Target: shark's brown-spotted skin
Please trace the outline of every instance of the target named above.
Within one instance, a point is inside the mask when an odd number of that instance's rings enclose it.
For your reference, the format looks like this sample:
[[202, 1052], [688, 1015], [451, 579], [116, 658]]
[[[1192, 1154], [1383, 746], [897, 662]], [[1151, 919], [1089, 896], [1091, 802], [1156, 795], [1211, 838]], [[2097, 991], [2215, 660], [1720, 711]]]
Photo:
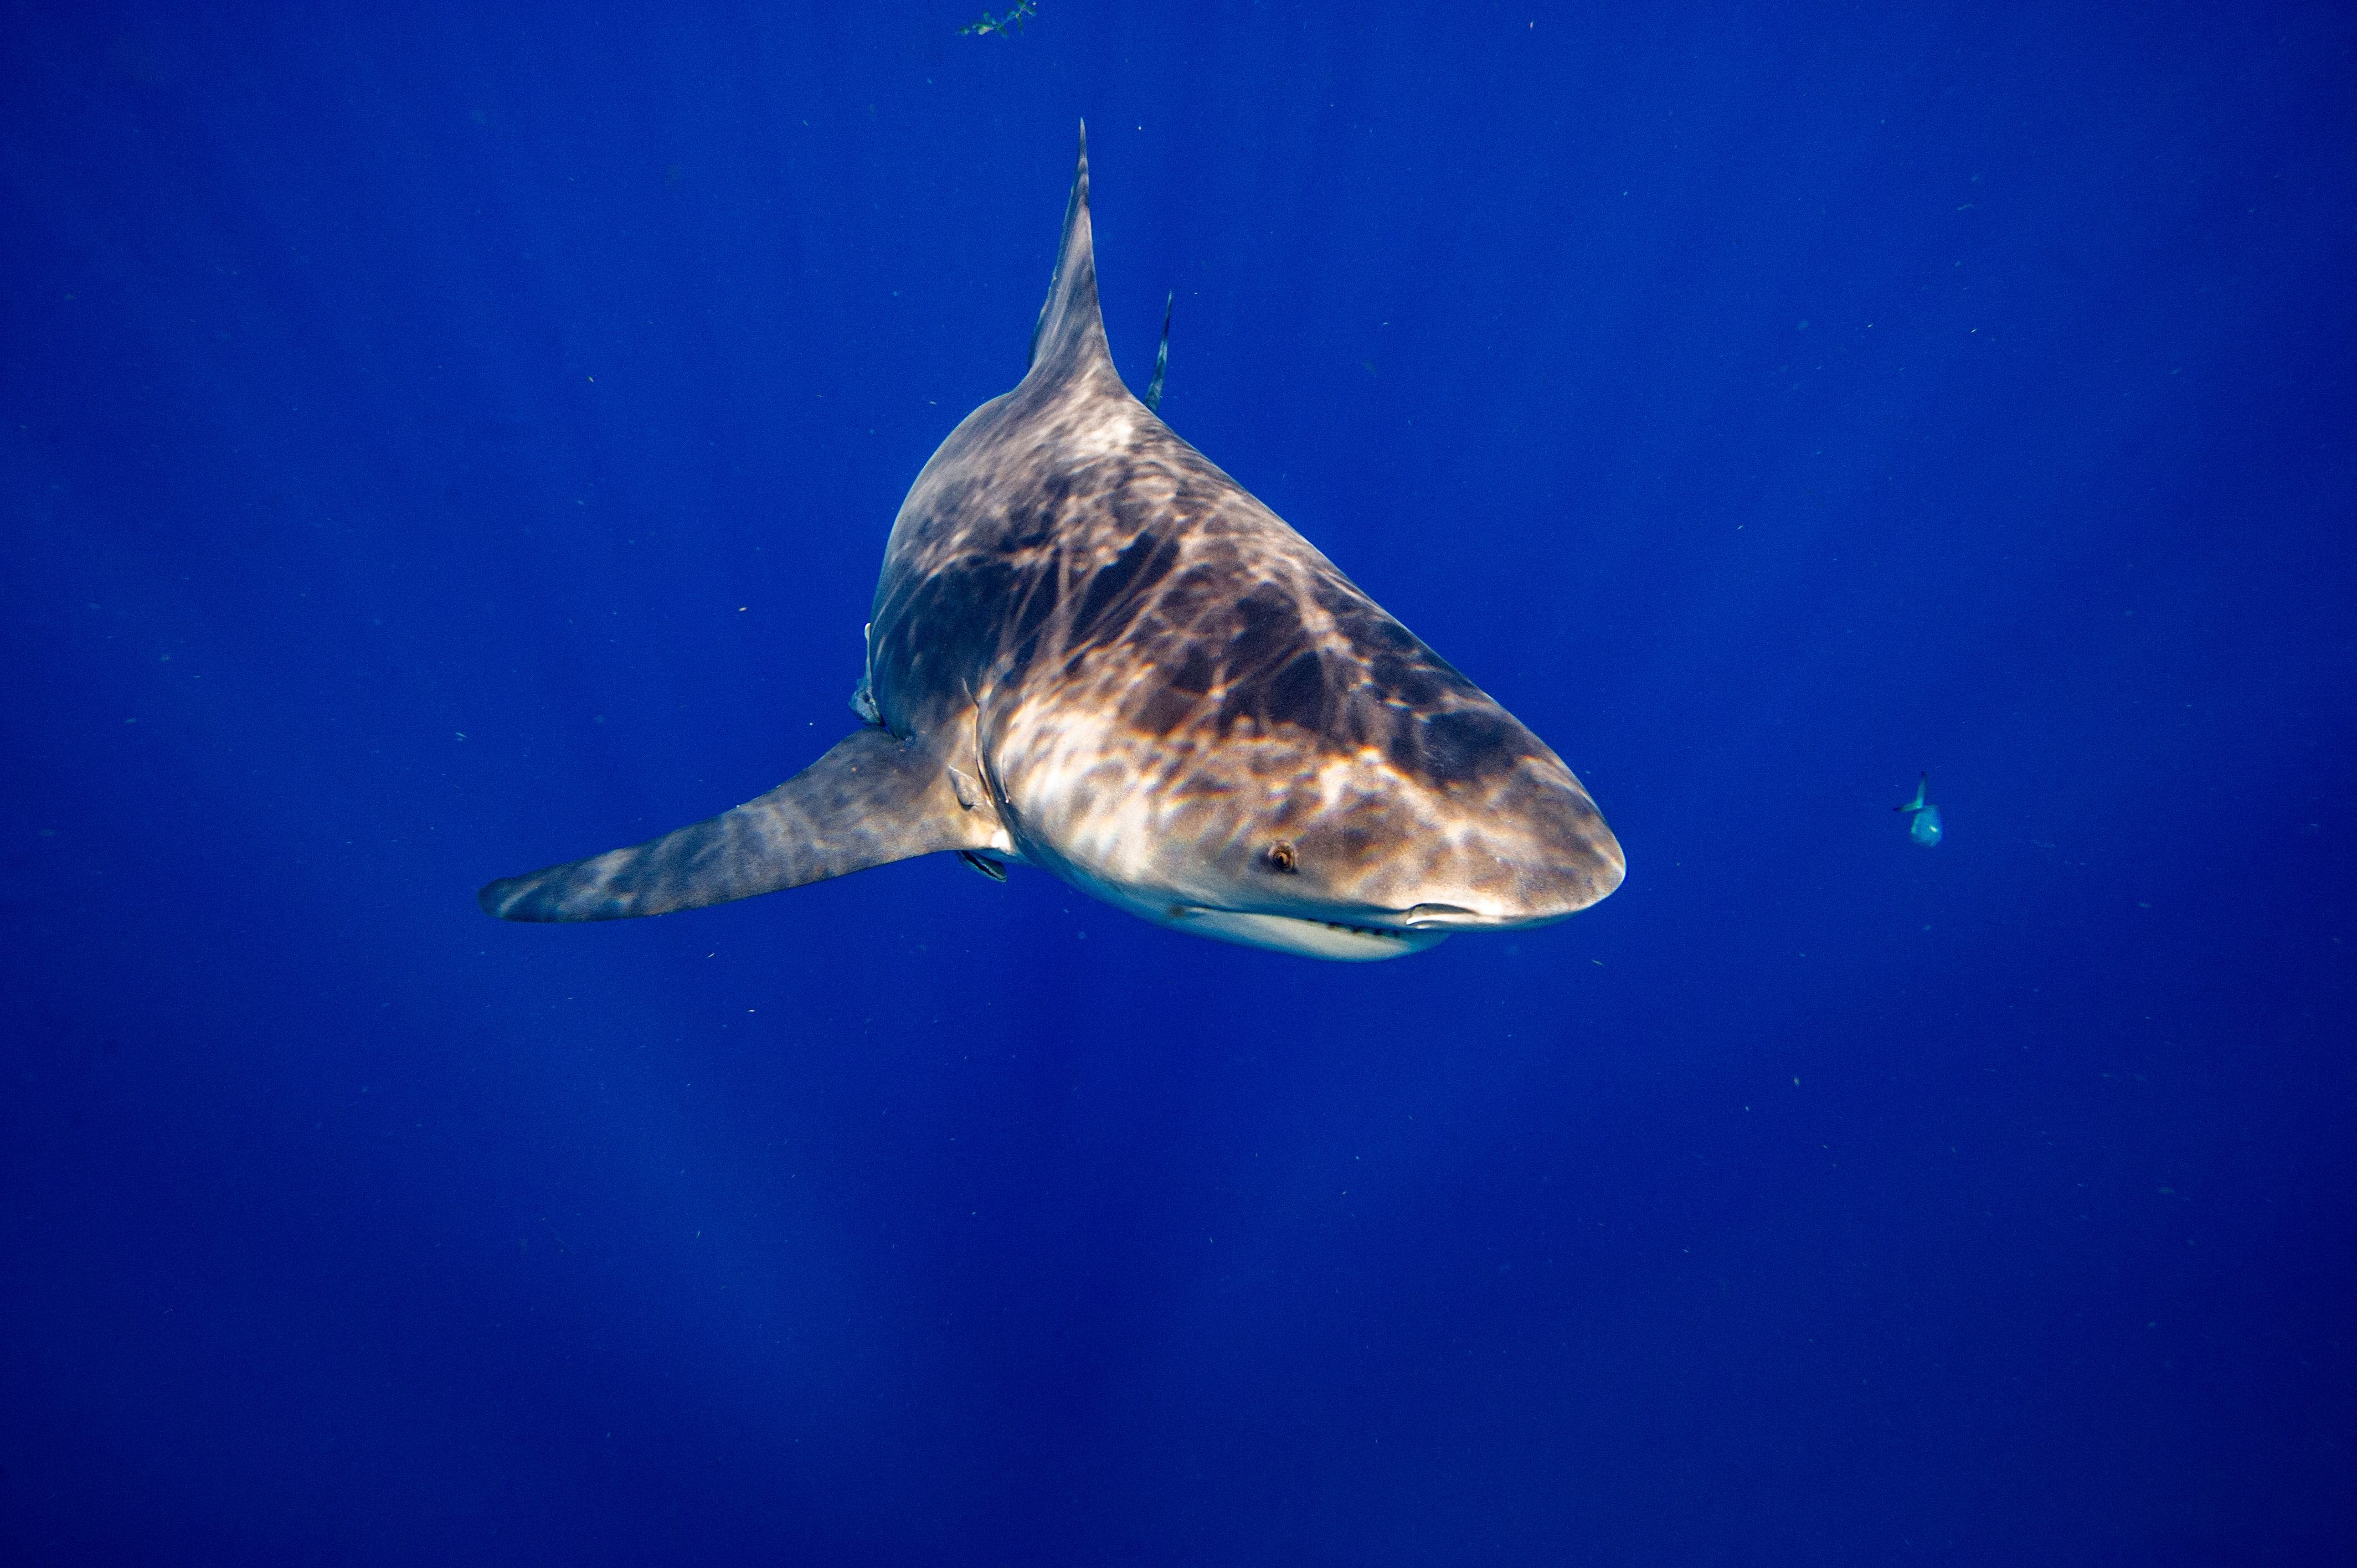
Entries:
[[[710, 882], [717, 901], [934, 849], [957, 848], [1031, 863], [1143, 916], [1205, 934], [1331, 957], [1383, 957], [1428, 945], [1450, 930], [1545, 924], [1604, 897], [1622, 878], [1622, 854], [1585, 790], [1555, 752], [1361, 592], [1312, 545], [1132, 398], [1113, 368], [1098, 311], [1084, 145], [1053, 283], [1024, 381], [962, 422], [919, 475], [892, 528], [874, 606], [861, 705], [897, 742], [863, 763], [908, 772], [910, 802], [903, 828], [843, 823], [825, 857], [810, 853], [825, 763], [737, 811], [642, 846], [487, 887], [485, 907], [515, 918], [585, 918], [687, 907], [677, 889]], [[952, 790], [920, 788], [945, 770]]]

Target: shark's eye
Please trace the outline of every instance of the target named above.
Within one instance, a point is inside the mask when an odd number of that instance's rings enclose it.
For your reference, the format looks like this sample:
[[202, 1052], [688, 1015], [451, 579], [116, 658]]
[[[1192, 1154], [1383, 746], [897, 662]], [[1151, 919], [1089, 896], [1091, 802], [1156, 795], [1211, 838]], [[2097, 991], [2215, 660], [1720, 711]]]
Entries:
[[1265, 861], [1273, 869], [1282, 873], [1290, 873], [1296, 870], [1297, 860], [1297, 853], [1291, 843], [1278, 842], [1271, 846], [1265, 853]]

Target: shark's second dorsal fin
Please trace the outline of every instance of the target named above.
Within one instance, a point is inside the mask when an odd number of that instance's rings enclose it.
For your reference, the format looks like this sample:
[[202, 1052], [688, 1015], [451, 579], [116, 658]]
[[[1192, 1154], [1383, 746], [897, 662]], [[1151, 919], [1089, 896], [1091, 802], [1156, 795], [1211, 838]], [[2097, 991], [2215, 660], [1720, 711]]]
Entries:
[[1049, 292], [1036, 326], [1028, 363], [1031, 371], [1061, 370], [1076, 363], [1110, 360], [1100, 308], [1093, 257], [1085, 125], [1081, 127], [1079, 157]]

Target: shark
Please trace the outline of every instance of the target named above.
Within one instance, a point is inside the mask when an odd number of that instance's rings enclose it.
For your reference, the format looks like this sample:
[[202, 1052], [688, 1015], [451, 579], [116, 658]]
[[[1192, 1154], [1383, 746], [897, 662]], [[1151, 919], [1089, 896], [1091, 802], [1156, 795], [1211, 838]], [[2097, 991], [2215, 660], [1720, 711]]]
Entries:
[[1457, 933], [1544, 927], [1598, 902], [1623, 881], [1625, 856], [1589, 793], [1555, 752], [1353, 584], [1308, 540], [1184, 440], [1125, 387], [1113, 362], [1099, 306], [1085, 124], [1050, 285], [1019, 383], [967, 415], [920, 469], [889, 531], [852, 703], [861, 725], [807, 768], [755, 800], [651, 841], [490, 883], [478, 895], [484, 911], [512, 921], [587, 921], [660, 915], [779, 891], [917, 856], [952, 853], [996, 881], [1015, 864], [1041, 869], [1106, 902], [1177, 931], [1323, 960], [1379, 961], [1426, 950]]

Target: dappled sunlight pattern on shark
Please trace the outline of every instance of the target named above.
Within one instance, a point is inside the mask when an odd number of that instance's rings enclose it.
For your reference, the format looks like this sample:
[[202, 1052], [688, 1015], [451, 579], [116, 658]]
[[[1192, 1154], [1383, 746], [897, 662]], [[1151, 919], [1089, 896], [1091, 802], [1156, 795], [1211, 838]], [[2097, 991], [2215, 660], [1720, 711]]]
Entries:
[[[1328, 958], [1384, 958], [1429, 946], [1454, 930], [1510, 929], [1555, 921], [1609, 895], [1624, 875], [1620, 848], [1571, 769], [1534, 735], [1364, 595], [1318, 551], [1130, 395], [1112, 364], [1098, 308], [1084, 139], [1053, 281], [1023, 381], [962, 421], [920, 473], [894, 521], [868, 628], [867, 664], [854, 704], [883, 740], [852, 739], [768, 798], [661, 840], [486, 888], [484, 908], [512, 918], [573, 919], [660, 912], [748, 896], [939, 849], [1034, 865], [1124, 908], [1185, 931]], [[870, 774], [856, 789], [835, 778], [856, 763]]]

